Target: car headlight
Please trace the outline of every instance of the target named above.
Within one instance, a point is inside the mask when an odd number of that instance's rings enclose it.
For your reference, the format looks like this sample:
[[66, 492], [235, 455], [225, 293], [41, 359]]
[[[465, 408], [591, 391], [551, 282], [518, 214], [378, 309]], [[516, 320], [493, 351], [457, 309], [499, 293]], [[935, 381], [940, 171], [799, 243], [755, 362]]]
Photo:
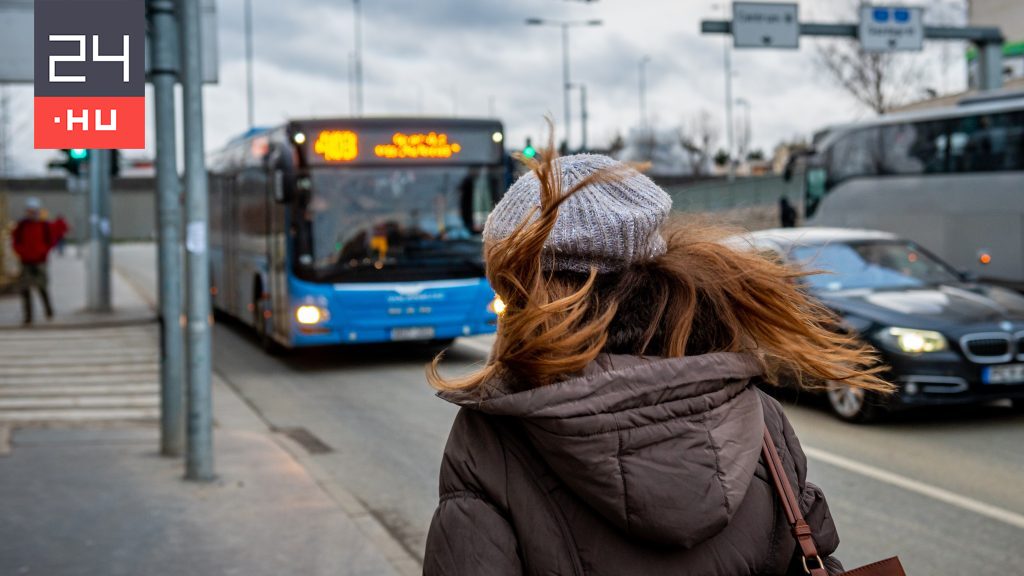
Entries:
[[301, 324], [306, 325], [312, 325], [317, 324], [326, 319], [326, 311], [315, 305], [305, 304], [300, 306], [296, 309], [295, 316], [296, 320]]
[[935, 331], [895, 327], [888, 327], [877, 333], [878, 339], [892, 349], [908, 354], [918, 354], [942, 351], [948, 348], [947, 339], [940, 333]]
[[499, 316], [503, 315], [506, 309], [506, 305], [500, 297], [496, 295], [494, 299], [489, 303], [487, 309], [491, 312]]

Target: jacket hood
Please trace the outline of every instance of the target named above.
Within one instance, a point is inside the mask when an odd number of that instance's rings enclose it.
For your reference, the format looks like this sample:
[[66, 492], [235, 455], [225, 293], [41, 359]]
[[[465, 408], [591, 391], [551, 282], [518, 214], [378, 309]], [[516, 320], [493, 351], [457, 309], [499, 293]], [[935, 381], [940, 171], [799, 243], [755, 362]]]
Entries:
[[666, 545], [691, 547], [714, 536], [725, 527], [745, 496], [759, 460], [764, 422], [760, 396], [749, 380], [761, 374], [760, 362], [748, 354], [718, 353], [681, 358], [647, 358], [602, 354], [579, 377], [542, 387], [512, 393], [501, 381], [490, 382], [473, 391], [444, 392], [439, 396], [463, 407], [498, 416], [520, 419], [532, 445], [552, 470], [577, 495], [629, 537]]

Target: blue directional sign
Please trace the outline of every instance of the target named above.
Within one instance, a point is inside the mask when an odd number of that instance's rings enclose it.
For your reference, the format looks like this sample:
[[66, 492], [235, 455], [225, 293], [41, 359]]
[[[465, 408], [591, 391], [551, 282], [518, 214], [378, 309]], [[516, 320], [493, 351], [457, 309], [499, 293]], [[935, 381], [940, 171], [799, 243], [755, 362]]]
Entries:
[[867, 52], [919, 51], [923, 49], [924, 30], [921, 7], [883, 6], [862, 6], [860, 12], [859, 37], [863, 50]]

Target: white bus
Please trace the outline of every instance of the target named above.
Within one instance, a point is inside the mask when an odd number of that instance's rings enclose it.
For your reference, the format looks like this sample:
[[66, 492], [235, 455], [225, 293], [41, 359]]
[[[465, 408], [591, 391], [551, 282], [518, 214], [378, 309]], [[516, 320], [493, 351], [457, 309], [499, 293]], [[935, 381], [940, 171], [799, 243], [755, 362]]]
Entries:
[[879, 229], [899, 234], [929, 248], [967, 274], [986, 280], [1024, 290], [1024, 91], [964, 99], [955, 106], [882, 116], [868, 121], [831, 127], [816, 134], [813, 156], [808, 160], [804, 202], [805, 220], [808, 225]]

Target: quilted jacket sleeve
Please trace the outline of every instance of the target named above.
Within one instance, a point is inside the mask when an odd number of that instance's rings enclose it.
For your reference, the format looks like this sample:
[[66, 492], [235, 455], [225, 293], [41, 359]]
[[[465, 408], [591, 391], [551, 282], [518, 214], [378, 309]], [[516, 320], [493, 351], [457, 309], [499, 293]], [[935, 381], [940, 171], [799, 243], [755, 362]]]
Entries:
[[506, 521], [494, 506], [480, 495], [470, 492], [457, 492], [443, 497], [433, 518], [428, 534], [423, 575], [428, 576], [457, 576], [468, 575], [491, 576], [517, 576], [522, 574], [521, 562], [518, 556], [516, 536]]
[[[765, 419], [778, 445], [780, 439], [776, 434], [781, 431], [782, 449], [780, 455], [789, 473], [795, 475], [801, 510], [808, 524], [811, 528], [818, 551], [830, 574], [842, 574], [842, 566], [838, 559], [833, 556], [839, 545], [838, 532], [823, 491], [816, 485], [806, 480], [807, 460], [795, 432], [778, 402], [762, 393], [765, 403]], [[792, 542], [794, 553], [788, 574], [804, 574], [800, 556], [796, 551], [796, 542], [787, 534], [784, 539], [789, 546]]]
[[492, 425], [483, 416], [462, 408], [456, 417], [442, 459], [439, 482], [439, 503], [428, 533], [424, 562], [424, 576], [515, 576], [523, 573], [516, 534], [509, 521], [508, 503], [503, 499], [507, 482], [503, 447]]

